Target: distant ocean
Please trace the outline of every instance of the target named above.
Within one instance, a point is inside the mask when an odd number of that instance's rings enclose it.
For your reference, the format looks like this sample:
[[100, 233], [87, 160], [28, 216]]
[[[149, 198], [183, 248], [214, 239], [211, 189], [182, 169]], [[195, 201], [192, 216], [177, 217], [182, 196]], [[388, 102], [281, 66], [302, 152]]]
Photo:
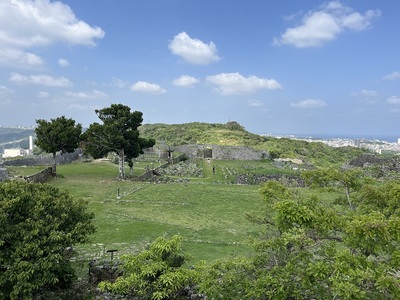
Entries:
[[275, 136], [288, 137], [313, 139], [320, 140], [343, 139], [349, 139], [353, 140], [358, 139], [366, 139], [371, 141], [375, 140], [384, 141], [392, 143], [397, 143], [398, 139], [399, 137], [400, 139], [400, 132], [398, 136], [390, 135], [375, 135], [367, 134], [363, 135], [359, 134], [274, 134], [270, 133], [268, 134], [263, 134], [266, 135]]

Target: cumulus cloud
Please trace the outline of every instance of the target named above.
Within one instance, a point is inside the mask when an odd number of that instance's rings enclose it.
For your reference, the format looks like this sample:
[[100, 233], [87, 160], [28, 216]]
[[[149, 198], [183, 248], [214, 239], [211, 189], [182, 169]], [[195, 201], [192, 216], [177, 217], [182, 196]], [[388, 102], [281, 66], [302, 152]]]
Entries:
[[94, 91], [84, 92], [65, 92], [66, 96], [74, 98], [85, 99], [100, 99], [107, 98], [108, 96], [106, 93], [98, 90], [92, 90]]
[[69, 65], [71, 63], [67, 62], [69, 61], [63, 58], [59, 58], [61, 59], [58, 59], [58, 63], [61, 67], [65, 67]]
[[72, 82], [68, 79], [64, 77], [60, 77], [56, 78], [48, 75], [32, 75], [28, 76], [17, 73], [12, 73], [9, 79], [11, 82], [19, 84], [33, 84], [54, 87], [65, 87], [72, 86]]
[[[40, 66], [44, 64], [44, 63], [43, 59], [39, 56], [35, 54], [27, 52], [22, 51], [17, 49], [5, 48], [1, 48], [1, 40], [0, 42], [0, 65], [9, 65], [13, 64], [14, 65], [16, 64], [21, 67], [30, 67]], [[0, 37], [1, 35], [1, 29], [0, 31]]]
[[207, 65], [220, 59], [217, 54], [217, 49], [213, 41], [207, 44], [198, 39], [193, 39], [185, 32], [181, 32], [175, 36], [168, 46], [172, 53], [173, 54], [182, 57], [186, 61], [192, 64], [203, 65]]
[[321, 100], [310, 99], [306, 99], [298, 102], [293, 102], [290, 104], [292, 107], [305, 108], [316, 108], [323, 107], [327, 105], [325, 101]]
[[400, 79], [400, 73], [399, 71], [395, 71], [391, 73], [386, 75], [381, 79], [385, 80], [390, 80], [392, 81]]
[[192, 87], [196, 84], [200, 82], [199, 81], [197, 78], [187, 75], [184, 75], [180, 77], [173, 80], [173, 85], [181, 87]]
[[400, 105], [400, 97], [398, 96], [392, 96], [387, 99], [387, 103], [394, 105]]
[[259, 100], [253, 99], [254, 100], [249, 100], [248, 103], [249, 106], [254, 107], [260, 107], [264, 106], [264, 103], [263, 102]]
[[167, 93], [167, 91], [157, 84], [141, 81], [139, 81], [135, 83], [130, 87], [132, 91], [145, 93], [156, 94], [162, 94]]
[[31, 52], [34, 49], [51, 45], [58, 42], [73, 45], [96, 46], [95, 40], [103, 38], [105, 34], [101, 28], [91, 26], [76, 17], [70, 7], [58, 1], [56, 2], [48, 0], [2, 0], [0, 3], [0, 50], [0, 63], [5, 64], [13, 63], [22, 66], [43, 64], [43, 60], [37, 55]]
[[282, 88], [280, 84], [274, 79], [268, 79], [260, 78], [253, 76], [245, 77], [238, 73], [222, 73], [215, 75], [206, 77], [206, 80], [212, 84], [216, 85], [216, 91], [223, 95], [246, 94], [251, 93], [261, 89], [266, 89], [273, 90]]
[[368, 29], [371, 25], [371, 21], [382, 14], [380, 10], [369, 10], [362, 14], [349, 7], [344, 5], [339, 1], [332, 1], [323, 5], [317, 10], [311, 11], [304, 15], [300, 24], [293, 27], [287, 28], [285, 32], [278, 38], [273, 38], [273, 45], [292, 45], [299, 48], [314, 47], [322, 46], [325, 43], [334, 40], [342, 33], [347, 30], [356, 31], [360, 31]]

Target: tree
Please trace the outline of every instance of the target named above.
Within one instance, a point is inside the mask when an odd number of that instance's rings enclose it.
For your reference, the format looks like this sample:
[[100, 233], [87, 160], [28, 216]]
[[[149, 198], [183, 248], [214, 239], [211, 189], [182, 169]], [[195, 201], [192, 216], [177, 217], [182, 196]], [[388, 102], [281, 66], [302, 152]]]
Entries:
[[100, 283], [100, 288], [121, 295], [141, 297], [139, 299], [153, 299], [157, 300], [168, 299], [184, 299], [179, 296], [183, 296], [185, 288], [193, 284], [195, 271], [183, 266], [186, 258], [181, 249], [181, 238], [178, 236], [174, 236], [170, 239], [160, 237], [155, 242], [150, 245], [149, 249], [143, 251], [136, 255], [130, 255], [124, 256], [122, 265], [123, 275], [116, 280], [115, 283], [105, 282]]
[[36, 120], [37, 126], [35, 130], [36, 136], [35, 144], [42, 149], [49, 153], [53, 153], [53, 173], [56, 174], [56, 154], [59, 150], [63, 153], [69, 153], [74, 151], [78, 146], [80, 140], [80, 136], [82, 132], [82, 128], [81, 124], [76, 124], [73, 119], [68, 119], [64, 116], [55, 119], [51, 119], [51, 122], [41, 119]]
[[308, 193], [304, 194], [288, 188], [277, 182], [269, 181], [260, 188], [260, 195], [267, 207], [261, 216], [252, 216], [252, 220], [267, 227], [265, 238], [253, 241], [255, 255], [247, 259], [232, 259], [212, 264], [204, 270], [198, 283], [199, 290], [211, 298], [226, 299], [232, 298], [232, 291], [242, 299], [393, 299], [400, 298], [400, 217], [400, 184], [396, 182], [369, 184], [363, 186], [357, 196], [353, 197], [355, 205], [350, 210], [347, 202], [342, 205], [330, 203], [328, 199], [323, 199]]
[[367, 182], [370, 179], [362, 177], [362, 171], [360, 168], [356, 168], [344, 170], [340, 170], [333, 168], [324, 168], [326, 169], [311, 170], [303, 171], [302, 176], [308, 185], [313, 188], [317, 187], [321, 187], [328, 188], [332, 190], [338, 187], [342, 188], [347, 202], [351, 208], [354, 208], [353, 199], [352, 201], [351, 194], [358, 191], [359, 191], [363, 184]]
[[95, 123], [91, 124], [86, 132], [82, 135], [82, 139], [85, 143], [84, 147], [86, 152], [95, 158], [99, 158], [105, 156], [109, 152], [115, 151], [119, 157], [119, 178], [125, 178], [124, 161], [126, 157], [129, 161], [143, 153], [143, 149], [155, 145], [154, 139], [144, 139], [139, 136], [138, 128], [142, 123], [142, 113], [138, 111], [131, 112], [130, 107], [120, 104], [112, 104], [111, 106], [100, 110], [95, 110], [96, 114], [103, 124]]
[[88, 212], [86, 203], [73, 198], [66, 192], [45, 184], [28, 183], [24, 181], [0, 182], [0, 299], [29, 299], [47, 289], [68, 287], [75, 278], [73, 267], [71, 266], [68, 248], [75, 244], [87, 242], [89, 235], [94, 232], [93, 213]]

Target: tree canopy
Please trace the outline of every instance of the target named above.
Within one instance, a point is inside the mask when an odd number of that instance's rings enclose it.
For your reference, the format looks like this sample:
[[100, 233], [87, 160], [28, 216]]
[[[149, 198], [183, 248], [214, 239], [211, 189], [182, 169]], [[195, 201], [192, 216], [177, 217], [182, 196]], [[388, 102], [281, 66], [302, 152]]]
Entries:
[[186, 258], [181, 249], [181, 238], [175, 235], [171, 239], [159, 238], [151, 244], [149, 248], [136, 255], [128, 255], [123, 257], [123, 276], [118, 278], [115, 283], [103, 282], [99, 285], [103, 290], [107, 290], [112, 292], [118, 294], [140, 297], [140, 299], [154, 299], [158, 300], [167, 299], [182, 299], [186, 288], [194, 283], [194, 272], [183, 266], [185, 262]]
[[51, 121], [48, 121], [41, 119], [36, 120], [37, 126], [35, 130], [36, 136], [35, 144], [42, 149], [47, 152], [53, 154], [53, 173], [56, 174], [56, 154], [59, 150], [63, 153], [72, 152], [77, 148], [80, 140], [80, 136], [82, 132], [82, 127], [80, 123], [76, 124], [75, 120], [71, 119], [68, 119], [64, 116], [55, 119], [51, 119]]
[[[263, 214], [252, 214], [248, 217], [255, 222], [266, 226], [266, 237], [254, 241], [255, 256], [251, 257], [230, 259], [213, 262], [208, 268], [203, 266], [198, 281], [199, 289], [212, 298], [230, 299], [240, 294], [242, 299], [400, 299], [400, 277], [399, 273], [400, 261], [400, 212], [399, 183], [394, 181], [381, 184], [365, 183], [352, 198], [352, 202], [345, 201], [337, 202], [321, 198], [317, 194], [303, 193], [286, 187], [276, 181], [269, 181], [260, 188], [260, 195], [265, 202], [266, 208]], [[334, 180], [348, 179], [357, 173], [346, 173], [343, 177], [336, 175], [326, 181], [330, 184]]]
[[0, 299], [29, 299], [46, 289], [63, 288], [72, 283], [75, 277], [74, 271], [70, 263], [70, 255], [66, 249], [76, 244], [87, 242], [90, 234], [94, 232], [93, 213], [88, 212], [86, 203], [72, 198], [68, 193], [45, 184], [28, 183], [24, 181], [0, 182]]
[[112, 104], [111, 106], [99, 110], [95, 110], [95, 113], [102, 122], [102, 124], [96, 123], [91, 124], [87, 130], [82, 136], [82, 139], [85, 143], [85, 152], [91, 155], [95, 158], [99, 158], [104, 156], [109, 152], [113, 151], [119, 154], [120, 167], [119, 176], [125, 178], [124, 163], [125, 156], [129, 160], [136, 157], [143, 152], [143, 149], [155, 145], [154, 139], [145, 139], [140, 137], [138, 127], [143, 123], [142, 112], [136, 111], [131, 112], [131, 108], [125, 105], [119, 104]]

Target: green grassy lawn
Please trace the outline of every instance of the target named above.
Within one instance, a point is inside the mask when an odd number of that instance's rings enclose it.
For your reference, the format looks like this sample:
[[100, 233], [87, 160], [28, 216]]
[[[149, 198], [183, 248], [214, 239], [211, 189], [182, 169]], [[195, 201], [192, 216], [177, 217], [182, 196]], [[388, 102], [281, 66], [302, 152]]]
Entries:
[[7, 170], [10, 176], [27, 176], [35, 174], [41, 171], [47, 167], [47, 166], [22, 166], [17, 167], [11, 166], [7, 166]]
[[[160, 184], [127, 180], [123, 181], [116, 180], [118, 173], [118, 166], [106, 161], [94, 161], [89, 163], [74, 163], [57, 167], [59, 177], [52, 179], [49, 184], [67, 190], [74, 196], [88, 201], [90, 210], [94, 211], [97, 231], [93, 236], [91, 244], [76, 246], [79, 253], [77, 260], [84, 260], [107, 256], [106, 250], [117, 249], [116, 257], [128, 253], [135, 253], [160, 236], [171, 236], [177, 234], [182, 236], [184, 250], [192, 256], [191, 263], [201, 260], [212, 260], [234, 254], [247, 254], [252, 250], [247, 244], [249, 237], [261, 234], [263, 228], [248, 221], [245, 217], [246, 212], [262, 210], [263, 204], [258, 194], [258, 186], [237, 185], [227, 184], [222, 169], [235, 168], [230, 163], [218, 162], [216, 174], [212, 173], [212, 165], [201, 161], [197, 164], [204, 168], [204, 178], [188, 178], [190, 182], [180, 183], [175, 182]], [[136, 163], [134, 167], [135, 175], [142, 173], [149, 163]], [[239, 170], [241, 162], [237, 162]]]

